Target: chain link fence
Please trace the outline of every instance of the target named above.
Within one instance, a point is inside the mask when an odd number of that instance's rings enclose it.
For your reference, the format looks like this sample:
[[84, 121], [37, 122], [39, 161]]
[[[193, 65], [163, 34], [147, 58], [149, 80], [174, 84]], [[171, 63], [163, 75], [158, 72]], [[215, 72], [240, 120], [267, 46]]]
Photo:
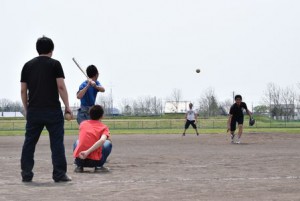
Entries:
[[[110, 130], [117, 129], [180, 129], [184, 127], [185, 121], [184, 119], [161, 119], [149, 120], [145, 119], [141, 120], [136, 119], [132, 120], [117, 120], [103, 120], [103, 124], [104, 123], [109, 126]], [[300, 128], [300, 121], [279, 121], [272, 120], [268, 121], [256, 121], [254, 128]], [[227, 128], [227, 119], [199, 119], [197, 124], [198, 128], [210, 129]], [[25, 130], [26, 120], [0, 120], [0, 130]], [[71, 121], [65, 121], [65, 130], [78, 130], [78, 125], [75, 119]], [[247, 118], [244, 123], [245, 128], [249, 127]]]

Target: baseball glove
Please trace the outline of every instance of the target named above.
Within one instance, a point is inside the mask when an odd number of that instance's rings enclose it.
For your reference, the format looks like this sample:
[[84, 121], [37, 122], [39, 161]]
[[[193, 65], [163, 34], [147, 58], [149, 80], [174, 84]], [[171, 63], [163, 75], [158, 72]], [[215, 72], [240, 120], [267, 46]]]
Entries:
[[253, 126], [255, 123], [255, 119], [252, 117], [250, 117], [249, 122], [249, 126]]

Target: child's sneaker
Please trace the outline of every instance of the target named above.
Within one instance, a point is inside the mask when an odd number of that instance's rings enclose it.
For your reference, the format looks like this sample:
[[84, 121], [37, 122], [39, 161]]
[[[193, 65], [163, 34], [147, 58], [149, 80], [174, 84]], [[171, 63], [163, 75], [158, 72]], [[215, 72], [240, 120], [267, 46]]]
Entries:
[[95, 172], [109, 172], [109, 168], [102, 166], [100, 167], [95, 167]]
[[84, 171], [83, 168], [84, 167], [77, 166], [74, 170], [74, 172], [78, 173], [82, 173]]
[[240, 138], [239, 137], [235, 143], [237, 144], [240, 144], [241, 142]]

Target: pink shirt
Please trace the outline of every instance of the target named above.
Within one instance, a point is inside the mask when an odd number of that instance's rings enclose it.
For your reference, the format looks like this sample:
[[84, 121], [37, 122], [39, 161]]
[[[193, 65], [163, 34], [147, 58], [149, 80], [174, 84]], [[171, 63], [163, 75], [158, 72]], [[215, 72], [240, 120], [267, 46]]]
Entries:
[[[110, 136], [109, 129], [106, 125], [101, 122], [97, 120], [86, 120], [81, 123], [79, 127], [79, 143], [74, 151], [73, 155], [76, 159], [78, 157], [80, 152], [88, 149], [101, 138], [102, 135], [106, 135], [108, 137]], [[95, 160], [100, 160], [102, 156], [102, 147], [100, 147], [93, 152], [86, 158], [90, 159]]]

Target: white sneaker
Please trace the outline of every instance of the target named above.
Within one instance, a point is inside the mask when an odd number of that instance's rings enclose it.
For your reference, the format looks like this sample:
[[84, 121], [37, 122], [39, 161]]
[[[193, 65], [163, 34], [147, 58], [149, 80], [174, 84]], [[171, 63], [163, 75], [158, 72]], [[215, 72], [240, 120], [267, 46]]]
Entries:
[[239, 137], [235, 143], [237, 144], [240, 144], [241, 142], [240, 138]]
[[235, 135], [233, 134], [231, 134], [231, 143], [235, 143], [234, 142]]

